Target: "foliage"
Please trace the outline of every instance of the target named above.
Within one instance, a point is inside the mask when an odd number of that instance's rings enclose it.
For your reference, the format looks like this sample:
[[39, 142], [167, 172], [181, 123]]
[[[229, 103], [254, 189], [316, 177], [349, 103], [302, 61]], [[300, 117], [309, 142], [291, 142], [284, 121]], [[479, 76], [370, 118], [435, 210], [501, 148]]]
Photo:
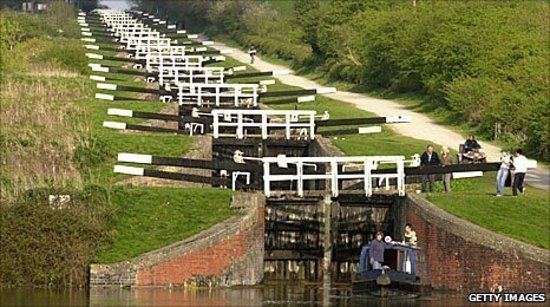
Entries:
[[[482, 137], [492, 138], [494, 124], [501, 123], [504, 139], [509, 146], [523, 146], [530, 155], [550, 161], [548, 121], [550, 109], [549, 50], [549, 4], [545, 1], [418, 1], [415, 7], [408, 1], [351, 0], [347, 1], [329, 0], [325, 1], [299, 0], [292, 6], [274, 1], [241, 1], [200, 1], [201, 5], [194, 7], [193, 15], [202, 20], [208, 32], [225, 32], [243, 46], [254, 45], [263, 53], [293, 61], [298, 67], [320, 69], [328, 78], [360, 84], [363, 88], [382, 89], [396, 93], [417, 93], [425, 96], [425, 104], [447, 113], [450, 121], [459, 125], [465, 123], [477, 128]], [[174, 2], [167, 2], [161, 6], [168, 10]]]
[[76, 20], [76, 14], [73, 7], [61, 1], [53, 1], [45, 15], [25, 14], [17, 13], [7, 9], [0, 11], [0, 54], [0, 74], [4, 74], [25, 68], [20, 65], [26, 61], [33, 59], [38, 62], [45, 62], [71, 70], [77, 70], [81, 72], [85, 71], [85, 65], [84, 49], [79, 41], [61, 40], [54, 44], [52, 39], [71, 38], [78, 38], [80, 32]]
[[[81, 286], [87, 283], [87, 265], [101, 249], [105, 248], [111, 239], [110, 227], [112, 212], [109, 201], [108, 191], [98, 186], [87, 186], [82, 190], [64, 190], [49, 188], [30, 190], [24, 194], [15, 202], [8, 206], [0, 203], [0, 247], [0, 286], [16, 286], [37, 285], [48, 286], [64, 284], [64, 285]], [[70, 195], [70, 201], [58, 207], [49, 204], [49, 195]]]
[[78, 140], [86, 129], [82, 109], [69, 102], [74, 99], [78, 99], [90, 94], [90, 89], [78, 80], [68, 78], [52, 77], [52, 78], [10, 75], [1, 85], [2, 97], [0, 101], [0, 129], [3, 137], [0, 169], [1, 173], [2, 187], [0, 194], [3, 200], [11, 200], [24, 190], [36, 188], [47, 182], [57, 186], [76, 185], [81, 182], [81, 178], [72, 159]]

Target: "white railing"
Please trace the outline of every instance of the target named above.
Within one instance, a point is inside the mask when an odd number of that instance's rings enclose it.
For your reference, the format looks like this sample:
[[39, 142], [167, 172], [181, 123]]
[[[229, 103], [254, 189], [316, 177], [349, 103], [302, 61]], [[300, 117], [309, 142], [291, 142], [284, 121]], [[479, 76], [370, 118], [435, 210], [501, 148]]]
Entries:
[[183, 83], [195, 84], [196, 83], [223, 83], [224, 79], [224, 67], [184, 67], [168, 68], [164, 67], [158, 70], [158, 79], [160, 86], [170, 83], [174, 84]]
[[150, 29], [139, 29], [135, 31], [119, 31], [115, 32], [116, 34], [119, 38], [121, 43], [128, 43], [128, 41], [134, 38], [143, 38], [147, 37], [160, 38], [162, 37], [160, 33]]
[[129, 38], [126, 43], [126, 50], [135, 50], [138, 48], [160, 48], [166, 46], [170, 46], [173, 41], [169, 38], [152, 37], [139, 37]]
[[146, 59], [146, 67], [148, 71], [152, 70], [154, 65], [156, 67], [161, 62], [163, 58], [182, 58], [186, 56], [186, 53], [190, 48], [186, 46], [154, 46], [156, 47], [139, 46], [135, 51], [135, 57], [139, 59]]
[[[379, 180], [382, 178], [389, 181], [393, 179], [399, 195], [404, 197], [405, 193], [405, 175], [404, 170], [405, 156], [364, 156], [342, 157], [288, 157], [281, 155], [276, 157], [268, 157], [260, 158], [263, 164], [263, 171], [264, 193], [268, 198], [272, 194], [271, 187], [271, 182], [296, 182], [297, 193], [299, 197], [304, 197], [304, 182], [314, 180], [326, 180], [330, 182], [330, 189], [333, 197], [338, 197], [339, 193], [339, 182], [342, 180], [362, 180], [366, 197], [373, 196], [373, 180]], [[347, 164], [361, 164], [364, 170], [360, 173], [343, 173], [339, 171], [339, 168]], [[324, 165], [328, 166], [329, 171], [325, 173], [304, 174], [304, 167], [310, 167], [313, 165]], [[271, 169], [272, 166], [282, 169], [288, 169], [289, 164], [295, 165], [296, 170], [296, 174], [285, 174], [271, 175]], [[373, 173], [372, 171], [377, 169], [380, 164], [393, 164], [396, 166], [395, 170], [388, 169], [388, 172], [380, 173]]]
[[[221, 136], [220, 131], [220, 127], [225, 127], [234, 128], [234, 134], [239, 140], [248, 135], [247, 130], [251, 128], [259, 129], [262, 139], [267, 139], [271, 131], [284, 129], [285, 133], [284, 135], [286, 139], [291, 139], [293, 135], [297, 138], [308, 138], [313, 140], [315, 136], [315, 119], [316, 111], [286, 110], [257, 110], [227, 109], [216, 109], [211, 111], [213, 118], [213, 137], [217, 138]], [[229, 135], [225, 133], [222, 135]]]
[[148, 54], [145, 58], [146, 60], [146, 67], [150, 72], [157, 71], [162, 71], [166, 70], [168, 72], [177, 70], [181, 68], [200, 67], [204, 66], [204, 62], [208, 60], [208, 58], [201, 55], [186, 55], [182, 56], [176, 55], [163, 55], [161, 56]]
[[178, 101], [180, 105], [189, 104], [200, 106], [206, 103], [218, 107], [231, 105], [237, 107], [257, 107], [258, 103], [258, 84], [199, 84], [179, 83], [175, 85], [178, 87]]

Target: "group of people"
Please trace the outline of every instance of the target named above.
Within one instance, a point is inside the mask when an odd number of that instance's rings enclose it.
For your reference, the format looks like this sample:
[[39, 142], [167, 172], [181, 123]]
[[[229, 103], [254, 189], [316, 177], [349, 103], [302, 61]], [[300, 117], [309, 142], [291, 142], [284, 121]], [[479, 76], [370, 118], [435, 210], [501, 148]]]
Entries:
[[[502, 152], [501, 164], [497, 174], [497, 192], [496, 196], [500, 197], [504, 195], [505, 186], [511, 186], [513, 196], [517, 196], [519, 190], [519, 193], [523, 194], [525, 190], [524, 185], [524, 181], [528, 165], [528, 159], [523, 154], [523, 149], [518, 149], [513, 156], [506, 152]], [[512, 171], [514, 175], [512, 179]]]
[[[427, 150], [422, 154], [421, 159], [421, 166], [437, 166], [442, 165], [444, 166], [453, 164], [453, 160], [448, 147], [442, 147], [441, 158], [439, 156], [434, 150], [434, 146], [430, 144], [427, 146]], [[422, 192], [433, 192], [435, 184], [435, 176], [436, 175], [432, 174], [422, 176]], [[442, 178], [445, 192], [451, 192], [451, 173], [445, 173]]]
[[[497, 192], [496, 196], [500, 197], [504, 195], [504, 190], [506, 186], [511, 186], [513, 196], [517, 196], [518, 192], [523, 194], [525, 190], [524, 185], [524, 181], [528, 164], [528, 160], [523, 154], [522, 149], [518, 149], [513, 156], [504, 151], [501, 160], [501, 165], [497, 174]], [[448, 147], [442, 147], [441, 157], [434, 150], [434, 146], [430, 144], [425, 152], [421, 155], [421, 166], [427, 166], [431, 165], [444, 166], [453, 164], [453, 160]], [[422, 176], [422, 192], [433, 192], [435, 184], [435, 174], [431, 174]], [[482, 148], [473, 135], [470, 135], [463, 145], [463, 150], [465, 153], [473, 151], [478, 151]], [[451, 192], [451, 172], [442, 174], [442, 179], [445, 192]], [[512, 171], [514, 174], [512, 177]]]
[[[374, 269], [381, 269], [384, 262], [384, 256], [385, 250], [393, 248], [392, 244], [383, 241], [384, 233], [381, 231], [377, 231], [374, 239], [370, 242], [369, 249], [369, 262], [373, 270]], [[414, 247], [416, 247], [418, 243], [416, 232], [412, 228], [411, 224], [407, 223], [405, 226], [405, 231], [404, 231], [402, 244], [405, 244]]]

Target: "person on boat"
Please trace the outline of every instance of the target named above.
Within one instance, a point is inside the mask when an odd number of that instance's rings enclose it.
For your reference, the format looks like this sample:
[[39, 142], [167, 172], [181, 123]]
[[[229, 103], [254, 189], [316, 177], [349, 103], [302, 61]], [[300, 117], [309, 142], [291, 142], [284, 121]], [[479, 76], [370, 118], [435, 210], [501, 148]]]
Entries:
[[[403, 237], [403, 243], [408, 245], [412, 247], [417, 247], [418, 242], [416, 233], [413, 229], [411, 224], [407, 223], [405, 226], [405, 231]], [[412, 272], [412, 264], [413, 258], [412, 260], [414, 254], [410, 252], [412, 251], [407, 250], [404, 253], [404, 259], [403, 268], [404, 272], [411, 274]]]
[[250, 57], [250, 64], [254, 64], [255, 57], [256, 53], [256, 49], [253, 45], [249, 48], [248, 53]]
[[370, 245], [369, 254], [369, 260], [371, 265], [374, 270], [381, 269], [384, 262], [384, 253], [386, 249], [391, 249], [391, 245], [388, 244], [383, 241], [383, 235], [384, 235], [382, 231], [378, 231], [375, 236], [375, 238], [371, 241]]
[[470, 134], [467, 140], [465, 141], [464, 146], [464, 150], [465, 154], [467, 152], [479, 150], [481, 147], [482, 146], [478, 143], [473, 134]]
[[416, 232], [412, 229], [412, 225], [409, 223], [408, 222], [405, 226], [404, 239], [404, 243], [411, 246], [416, 247], [418, 243], [417, 240]]

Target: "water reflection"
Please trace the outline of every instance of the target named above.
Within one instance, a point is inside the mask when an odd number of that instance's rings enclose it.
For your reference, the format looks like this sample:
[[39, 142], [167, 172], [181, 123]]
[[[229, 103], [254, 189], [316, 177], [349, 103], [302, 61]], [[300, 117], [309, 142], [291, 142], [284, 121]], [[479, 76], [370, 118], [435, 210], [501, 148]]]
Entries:
[[326, 291], [318, 284], [297, 284], [281, 283], [250, 287], [241, 287], [225, 289], [210, 289], [152, 288], [126, 289], [120, 288], [96, 288], [88, 290], [56, 290], [34, 289], [8, 289], [0, 290], [0, 306], [368, 306], [440, 306], [444, 304], [448, 306], [460, 306], [466, 303], [464, 295], [435, 295], [413, 299], [390, 299], [383, 300], [371, 297], [352, 295], [350, 286], [346, 285], [334, 286]]

